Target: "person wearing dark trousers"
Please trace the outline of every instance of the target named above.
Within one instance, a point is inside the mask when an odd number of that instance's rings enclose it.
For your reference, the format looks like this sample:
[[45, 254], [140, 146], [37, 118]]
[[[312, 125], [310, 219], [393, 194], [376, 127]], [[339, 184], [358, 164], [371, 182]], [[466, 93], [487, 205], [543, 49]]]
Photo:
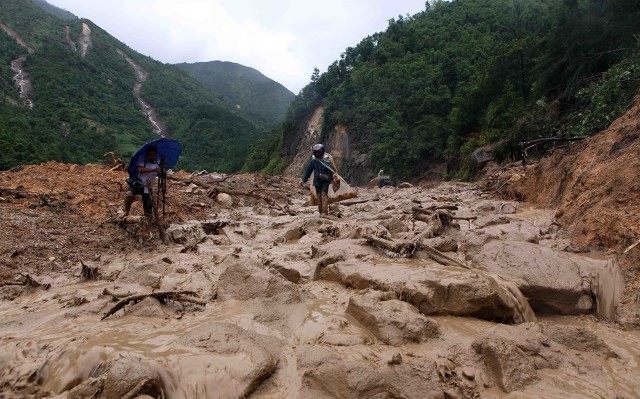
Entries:
[[129, 190], [125, 197], [122, 212], [124, 218], [129, 214], [131, 206], [137, 194], [142, 196], [143, 207], [145, 216], [149, 217], [152, 215], [153, 205], [151, 196], [155, 183], [157, 175], [160, 171], [160, 167], [156, 160], [157, 154], [157, 149], [152, 146], [147, 149], [146, 156], [138, 161], [136, 167], [137, 175], [129, 179]]
[[301, 184], [305, 187], [311, 174], [314, 173], [313, 185], [316, 191], [318, 202], [318, 210], [320, 214], [328, 214], [328, 206], [329, 204], [328, 191], [333, 179], [335, 173], [337, 175], [337, 169], [332, 157], [325, 152], [325, 148], [323, 144], [317, 144], [312, 147], [312, 157], [303, 175]]

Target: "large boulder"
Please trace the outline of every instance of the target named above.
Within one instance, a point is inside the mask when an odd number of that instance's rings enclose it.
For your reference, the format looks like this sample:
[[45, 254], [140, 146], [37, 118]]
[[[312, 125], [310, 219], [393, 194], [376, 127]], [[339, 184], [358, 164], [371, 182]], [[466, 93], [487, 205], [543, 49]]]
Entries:
[[300, 292], [298, 286], [284, 278], [281, 274], [268, 272], [262, 266], [237, 260], [229, 265], [225, 271], [221, 274], [218, 283], [218, 298], [223, 301], [230, 300], [238, 300], [245, 301], [255, 299], [264, 299], [284, 303], [297, 303], [301, 302]]
[[514, 343], [500, 338], [489, 337], [485, 337], [474, 342], [473, 347], [476, 351], [482, 357], [487, 368], [498, 386], [504, 391], [509, 393], [515, 390], [520, 390], [538, 380], [537, 372], [533, 364], [525, 352]]
[[437, 322], [422, 315], [411, 305], [396, 299], [395, 293], [376, 291], [370, 291], [365, 293], [351, 296], [346, 312], [352, 316], [373, 334], [379, 340], [390, 345], [398, 346], [408, 343], [419, 343], [437, 337], [440, 332]]
[[435, 363], [421, 358], [419, 364], [404, 362], [397, 364], [380, 366], [364, 359], [351, 356], [346, 357], [336, 350], [330, 348], [318, 346], [306, 347], [299, 354], [297, 367], [302, 373], [302, 379], [300, 397], [305, 399], [336, 398], [352, 399], [365, 398], [397, 398], [444, 399], [444, 393], [438, 379]]
[[588, 268], [599, 262], [605, 264], [606, 262], [581, 257], [531, 243], [520, 242], [491, 241], [484, 245], [477, 256], [473, 260], [491, 272], [505, 277], [517, 279], [519, 287], [528, 300], [534, 310], [541, 313], [562, 314], [585, 314], [593, 312], [594, 306]]
[[160, 379], [156, 371], [148, 364], [135, 359], [125, 358], [121, 358], [112, 361], [107, 367], [104, 376], [104, 388], [100, 397], [106, 399], [119, 399], [129, 395], [129, 397], [136, 397], [144, 394], [155, 398], [161, 396], [161, 386]]
[[[248, 397], [268, 378], [276, 371], [278, 363], [277, 354], [282, 346], [282, 342], [273, 337], [261, 335], [242, 328], [234, 324], [222, 322], [213, 322], [201, 326], [181, 337], [180, 343], [186, 346], [197, 348], [205, 352], [207, 356], [202, 356], [199, 360], [198, 367], [194, 369], [193, 364], [188, 363], [184, 365], [189, 373], [189, 380], [197, 382], [194, 385], [197, 392], [187, 393], [187, 397], [196, 397], [202, 392], [207, 392], [221, 398], [241, 398]], [[173, 397], [169, 391], [167, 397]]]
[[535, 320], [533, 313], [525, 299], [514, 284], [484, 272], [452, 267], [444, 268], [438, 264], [419, 266], [400, 264], [337, 263], [320, 269], [318, 273], [319, 278], [338, 282], [348, 287], [359, 289], [372, 288], [376, 290], [394, 292], [400, 299], [417, 307], [420, 312], [426, 315], [446, 315], [469, 316], [490, 320], [509, 322], [518, 322]]

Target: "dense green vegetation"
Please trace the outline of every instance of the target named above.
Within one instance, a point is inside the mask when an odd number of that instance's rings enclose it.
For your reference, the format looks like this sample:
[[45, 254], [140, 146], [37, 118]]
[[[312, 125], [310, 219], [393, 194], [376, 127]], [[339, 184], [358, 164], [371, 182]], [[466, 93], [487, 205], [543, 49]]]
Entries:
[[[468, 155], [479, 146], [490, 143], [501, 143], [496, 156], [509, 159], [517, 157], [517, 142], [532, 138], [562, 135], [575, 136], [594, 133], [604, 128], [629, 106], [632, 97], [640, 87], [640, 60], [638, 42], [640, 30], [640, 2], [633, 0], [455, 0], [450, 2], [436, 1], [427, 4], [424, 12], [391, 20], [386, 31], [367, 37], [354, 47], [350, 47], [324, 73], [314, 72], [310, 84], [303, 89], [293, 102], [284, 125], [282, 141], [286, 144], [294, 139], [301, 126], [317, 106], [325, 105], [324, 138], [337, 123], [347, 125], [354, 141], [370, 152], [372, 172], [381, 169], [400, 176], [420, 175], [425, 159], [437, 159], [448, 162], [452, 173], [457, 172], [459, 177], [469, 177]], [[278, 149], [265, 158], [270, 161], [293, 156], [286, 150]], [[252, 170], [266, 167], [254, 162]]]
[[[257, 138], [258, 128], [226, 103], [181, 70], [158, 62], [135, 52], [89, 21], [77, 20], [62, 20], [27, 0], [4, 0], [0, 12], [0, 20], [18, 32], [35, 51], [26, 61], [24, 69], [30, 73], [33, 84], [34, 109], [12, 103], [19, 102], [17, 91], [12, 84], [13, 73], [9, 67], [10, 61], [27, 52], [3, 31], [0, 32], [0, 139], [0, 169], [7, 169], [21, 164], [55, 160], [84, 163], [100, 161], [106, 151], [115, 151], [125, 158], [144, 142], [156, 137], [146, 117], [137, 107], [132, 90], [136, 80], [133, 69], [115, 50], [122, 49], [137, 63], [143, 66], [150, 74], [142, 89], [142, 97], [155, 108], [169, 128], [168, 134], [182, 142], [184, 152], [178, 167], [189, 169], [204, 169], [229, 172], [239, 170], [243, 164], [249, 145]], [[92, 30], [93, 46], [84, 59], [65, 42], [64, 26], [69, 25], [73, 41], [78, 39], [83, 21], [88, 23]]]
[[283, 121], [289, 106], [295, 95], [279, 83], [275, 82], [256, 70], [236, 63], [219, 61], [186, 64], [184, 63], [175, 65], [212, 90], [223, 100], [234, 106], [239, 105], [240, 113], [252, 120], [259, 126], [269, 129], [279, 126]]

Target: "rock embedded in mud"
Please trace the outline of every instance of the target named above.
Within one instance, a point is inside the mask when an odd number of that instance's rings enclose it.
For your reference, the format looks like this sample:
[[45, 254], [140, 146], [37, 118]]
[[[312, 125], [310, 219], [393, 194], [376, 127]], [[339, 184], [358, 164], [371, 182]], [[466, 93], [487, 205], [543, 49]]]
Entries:
[[588, 274], [586, 265], [601, 264], [603, 269], [606, 262], [569, 254], [549, 248], [525, 242], [515, 242], [491, 241], [482, 247], [478, 255], [473, 258], [474, 262], [499, 275], [517, 279], [519, 287], [535, 311], [542, 313], [571, 315], [593, 313], [594, 305], [589, 279], [585, 278]]
[[229, 209], [233, 207], [233, 199], [229, 194], [223, 193], [219, 193], [216, 197], [216, 201], [222, 208]]
[[488, 371], [498, 386], [504, 391], [508, 393], [525, 388], [539, 379], [535, 367], [524, 351], [523, 351], [514, 343], [507, 340], [487, 336], [477, 340], [472, 345], [473, 349], [481, 356]]
[[177, 244], [188, 245], [195, 245], [201, 242], [206, 236], [206, 234], [200, 222], [190, 222], [182, 225], [172, 225], [167, 229], [166, 234], [170, 239], [173, 242]]
[[269, 266], [274, 269], [290, 282], [297, 284], [300, 282], [301, 276], [300, 272], [294, 268], [277, 264], [273, 264]]
[[234, 324], [221, 322], [213, 322], [201, 326], [183, 336], [179, 341], [183, 344], [207, 351], [209, 364], [201, 373], [190, 377], [203, 380], [195, 386], [213, 389], [210, 392], [216, 392], [216, 397], [231, 397], [242, 398], [250, 396], [260, 385], [276, 371], [278, 364], [277, 353], [281, 350], [282, 342], [274, 337], [262, 335], [242, 328]]
[[357, 360], [351, 357], [345, 357], [337, 350], [330, 348], [315, 346], [302, 348], [298, 353], [297, 369], [302, 371], [302, 379], [300, 397], [305, 399], [336, 398], [345, 398], [349, 399], [368, 398], [443, 399], [443, 391], [440, 387], [434, 362], [417, 359], [413, 363], [406, 360], [399, 364], [381, 367], [366, 360]]
[[544, 332], [550, 339], [567, 347], [582, 352], [595, 352], [604, 354], [608, 356], [617, 357], [614, 351], [600, 338], [591, 331], [584, 327], [576, 326], [554, 325], [549, 324], [543, 327]]
[[389, 345], [400, 346], [407, 343], [420, 343], [439, 336], [440, 330], [437, 323], [421, 314], [411, 305], [401, 301], [391, 292], [370, 291], [362, 294], [351, 296], [346, 312], [352, 316], [373, 334], [379, 340]]
[[246, 260], [234, 260], [220, 276], [217, 289], [218, 299], [222, 301], [231, 300], [240, 300], [245, 301], [255, 299], [267, 299], [284, 303], [297, 303], [301, 302], [301, 296], [297, 285], [287, 280], [282, 276], [278, 274], [273, 274], [266, 270], [262, 266], [255, 264], [251, 264]]
[[424, 240], [423, 243], [441, 252], [456, 252], [458, 249], [458, 244], [456, 240], [450, 237], [440, 236], [433, 238]]
[[133, 397], [145, 394], [154, 397], [161, 397], [161, 385], [159, 377], [156, 372], [147, 364], [138, 360], [127, 358], [122, 358], [111, 361], [107, 366], [104, 375], [104, 386], [101, 398], [106, 399], [119, 399], [126, 396]]
[[421, 313], [427, 315], [445, 315], [470, 316], [494, 321], [513, 322], [531, 321], [535, 318], [528, 304], [517, 288], [511, 283], [480, 271], [452, 267], [444, 268], [436, 263], [417, 266], [402, 264], [340, 263], [317, 269], [317, 278], [338, 282], [348, 287], [359, 289], [371, 288], [376, 290], [392, 292], [402, 300], [416, 306]]
[[126, 315], [132, 316], [143, 317], [149, 317], [164, 318], [166, 314], [165, 313], [160, 303], [156, 298], [152, 297], [148, 297], [137, 303], [126, 308]]

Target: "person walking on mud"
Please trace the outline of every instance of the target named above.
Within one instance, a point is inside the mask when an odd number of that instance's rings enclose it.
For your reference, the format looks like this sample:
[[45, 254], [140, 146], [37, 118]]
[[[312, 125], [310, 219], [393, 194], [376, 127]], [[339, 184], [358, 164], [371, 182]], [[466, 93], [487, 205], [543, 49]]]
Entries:
[[153, 205], [151, 195], [151, 191], [155, 185], [157, 175], [161, 170], [159, 165], [156, 159], [157, 155], [157, 151], [154, 146], [148, 147], [144, 158], [139, 159], [136, 166], [137, 176], [131, 176], [127, 181], [129, 185], [129, 190], [125, 197], [122, 212], [122, 218], [128, 216], [131, 206], [137, 194], [142, 196], [143, 207], [145, 216], [149, 217], [152, 215]]
[[320, 214], [328, 214], [328, 206], [329, 204], [328, 191], [335, 175], [337, 175], [337, 168], [331, 156], [325, 152], [325, 148], [323, 144], [315, 144], [312, 148], [312, 155], [311, 160], [304, 173], [301, 184], [305, 186], [311, 174], [314, 173], [313, 185], [316, 191], [318, 202], [318, 210]]

